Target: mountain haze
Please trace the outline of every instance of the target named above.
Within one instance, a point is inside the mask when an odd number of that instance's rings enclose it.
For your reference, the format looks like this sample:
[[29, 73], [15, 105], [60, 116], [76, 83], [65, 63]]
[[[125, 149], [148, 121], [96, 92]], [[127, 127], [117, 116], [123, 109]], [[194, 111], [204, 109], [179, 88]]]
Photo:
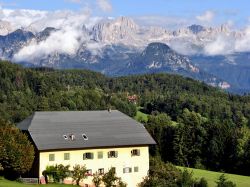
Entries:
[[[231, 30], [229, 26], [225, 24], [218, 27], [205, 27], [201, 25], [193, 25], [173, 31], [159, 27], [148, 27], [138, 25], [133, 19], [126, 17], [119, 17], [115, 19], [104, 19], [89, 27], [85, 26], [83, 23], [78, 26], [73, 27], [59, 28], [48, 27], [40, 31], [29, 31], [29, 28], [22, 28], [10, 33], [5, 31], [11, 31], [9, 23], [1, 23], [0, 30], [0, 54], [1, 58], [13, 61], [28, 66], [43, 66], [63, 69], [68, 68], [74, 68], [89, 69], [101, 72], [107, 75], [116, 76], [131, 74], [136, 74], [162, 72], [175, 73], [194, 78], [214, 86], [218, 86], [224, 89], [229, 89], [236, 92], [242, 93], [250, 90], [249, 75], [245, 72], [238, 76], [236, 72], [244, 72], [244, 67], [248, 66], [249, 59], [245, 57], [244, 46], [233, 48], [234, 44], [240, 46], [241, 41], [248, 38], [247, 32], [240, 30]], [[229, 68], [226, 66], [221, 66], [221, 63], [230, 64], [230, 58], [227, 56], [233, 56], [235, 53], [238, 59], [234, 61], [234, 68]], [[227, 39], [229, 44], [222, 49], [218, 48], [218, 41], [223, 42]], [[239, 59], [244, 59], [244, 66], [242, 65], [243, 61]], [[223, 58], [223, 62], [219, 59]]]

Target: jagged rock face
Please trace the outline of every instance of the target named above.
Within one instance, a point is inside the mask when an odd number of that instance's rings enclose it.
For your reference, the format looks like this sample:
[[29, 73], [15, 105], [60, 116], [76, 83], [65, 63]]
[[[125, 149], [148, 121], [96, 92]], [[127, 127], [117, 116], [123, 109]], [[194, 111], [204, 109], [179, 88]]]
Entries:
[[117, 43], [129, 41], [134, 40], [136, 34], [139, 30], [139, 26], [135, 24], [135, 23], [132, 19], [124, 17], [120, 17], [120, 18], [114, 20], [104, 21], [94, 26], [92, 30], [92, 35], [94, 40], [102, 42], [113, 43]]
[[20, 29], [17, 30], [5, 36], [0, 36], [0, 56], [5, 59], [11, 59], [15, 53], [19, 52], [17, 51], [19, 50], [30, 42], [35, 36], [32, 32], [25, 31]]
[[[52, 54], [38, 58], [33, 61], [17, 62], [37, 66], [46, 66], [58, 68], [86, 68], [102, 72], [111, 76], [151, 72], [166, 72], [175, 73], [195, 78], [215, 86], [219, 86], [223, 88], [228, 88], [233, 83], [241, 88], [242, 86], [250, 88], [249, 76], [247, 76], [246, 65], [249, 61], [248, 57], [239, 53], [235, 61], [231, 60], [224, 55], [223, 61], [218, 61], [217, 57], [202, 57], [206, 44], [214, 40], [219, 36], [225, 36], [234, 39], [242, 39], [246, 37], [246, 33], [242, 31], [231, 31], [227, 25], [222, 25], [218, 27], [204, 27], [200, 25], [193, 25], [173, 31], [159, 27], [145, 27], [137, 25], [131, 18], [122, 17], [115, 19], [102, 20], [92, 27], [87, 27], [79, 23], [81, 38], [79, 38], [80, 43], [79, 47], [74, 54], [61, 54], [57, 51]], [[12, 60], [13, 56], [24, 47], [33, 44], [38, 44], [48, 39], [49, 36], [57, 35], [58, 28], [45, 28], [41, 31], [30, 32], [31, 28], [25, 28], [13, 31], [11, 23], [0, 21], [0, 58]], [[233, 78], [233, 72], [237, 72], [237, 77]], [[197, 54], [198, 58], [191, 58]], [[185, 50], [189, 52], [187, 57]], [[242, 61], [246, 64], [238, 63]], [[180, 48], [184, 48], [183, 52]], [[230, 80], [229, 85], [227, 80]]]
[[206, 30], [203, 26], [199, 25], [194, 25], [196, 24], [189, 26], [188, 28], [193, 34], [197, 34], [201, 32]]
[[192, 64], [188, 57], [178, 54], [167, 45], [162, 43], [158, 43], [156, 42], [148, 45], [143, 51], [134, 61], [130, 66], [140, 72], [148, 71], [152, 72], [157, 71], [155, 72], [162, 71], [167, 71], [172, 72], [185, 71], [189, 73], [199, 73], [199, 69], [193, 65]]
[[182, 69], [188, 71], [199, 72], [199, 70], [193, 66], [191, 64], [189, 59], [188, 58], [178, 54], [174, 51], [167, 45], [162, 43], [152, 43], [147, 46], [147, 47], [142, 53], [140, 57], [141, 65], [142, 65], [148, 69], [154, 69], [167, 68], [172, 70], [173, 71], [177, 71], [178, 69]]
[[40, 41], [46, 40], [51, 34], [52, 33], [56, 31], [56, 29], [51, 27], [49, 27], [45, 28], [42, 32], [39, 32], [36, 36], [37, 40]]

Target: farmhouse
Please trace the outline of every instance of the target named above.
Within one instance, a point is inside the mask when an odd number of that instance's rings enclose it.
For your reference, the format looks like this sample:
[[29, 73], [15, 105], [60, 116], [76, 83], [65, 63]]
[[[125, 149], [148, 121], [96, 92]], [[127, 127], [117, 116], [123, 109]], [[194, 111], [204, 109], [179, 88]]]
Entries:
[[53, 112], [36, 112], [25, 120], [18, 124], [18, 127], [29, 135], [35, 146], [36, 150], [36, 155], [32, 171], [28, 174], [32, 177], [41, 177], [46, 166], [58, 164], [69, 165], [71, 170], [76, 164], [85, 165], [90, 176], [84, 180], [84, 184], [92, 185], [92, 179], [91, 174], [98, 172], [101, 174], [108, 171], [110, 168], [114, 168], [118, 177], [121, 177], [123, 181], [127, 183], [129, 187], [134, 187], [147, 175], [149, 168], [149, 145], [156, 143], [146, 130], [143, 125], [122, 113], [116, 110], [112, 111], [75, 111]]

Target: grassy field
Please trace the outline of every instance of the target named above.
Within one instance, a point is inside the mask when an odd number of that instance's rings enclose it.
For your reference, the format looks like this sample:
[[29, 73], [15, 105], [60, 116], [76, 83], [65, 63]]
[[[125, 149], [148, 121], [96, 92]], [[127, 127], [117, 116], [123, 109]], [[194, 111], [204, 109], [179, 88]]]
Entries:
[[39, 184], [35, 185], [27, 184], [23, 184], [18, 182], [6, 180], [7, 179], [0, 178], [0, 187], [43, 187], [41, 186], [46, 187], [68, 187], [73, 185], [56, 184], [40, 185]]
[[137, 107], [137, 112], [135, 118], [138, 122], [139, 121], [141, 120], [147, 122], [148, 120], [148, 115], [144, 113], [143, 113], [140, 111], [141, 107]]
[[[215, 181], [217, 181], [220, 175], [224, 174], [219, 172], [214, 172], [205, 170], [189, 168], [187, 168], [188, 170], [193, 172], [194, 179], [195, 178], [201, 178], [203, 177], [208, 181], [209, 187], [215, 187], [216, 185]], [[250, 187], [250, 177], [246, 176], [245, 176], [230, 174], [225, 173], [226, 178], [230, 180], [236, 184], [237, 186], [238, 187]], [[177, 167], [183, 170], [185, 168], [181, 167]]]

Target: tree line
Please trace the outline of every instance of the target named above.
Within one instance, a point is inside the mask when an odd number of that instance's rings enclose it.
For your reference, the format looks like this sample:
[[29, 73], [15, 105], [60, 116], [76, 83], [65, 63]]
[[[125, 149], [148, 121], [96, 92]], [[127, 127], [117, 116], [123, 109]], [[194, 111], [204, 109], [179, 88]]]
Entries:
[[56, 70], [48, 68], [22, 68], [21, 66], [7, 62], [0, 62], [0, 117], [13, 123], [17, 123], [24, 119], [35, 111], [72, 110], [98, 110], [110, 108], [115, 108], [132, 117], [136, 115], [136, 105], [127, 100], [127, 94], [134, 94], [138, 96], [137, 105], [142, 107], [141, 111], [149, 115], [149, 121], [142, 121], [157, 143], [156, 147], [151, 149], [151, 154], [155, 156], [159, 156], [163, 161], [185, 166], [249, 175], [250, 157], [250, 96], [246, 94], [243, 96], [227, 93], [220, 89], [209, 86], [204, 83], [176, 75], [162, 74], [155, 74], [137, 75], [125, 77], [106, 77], [102, 74], [84, 70]]

